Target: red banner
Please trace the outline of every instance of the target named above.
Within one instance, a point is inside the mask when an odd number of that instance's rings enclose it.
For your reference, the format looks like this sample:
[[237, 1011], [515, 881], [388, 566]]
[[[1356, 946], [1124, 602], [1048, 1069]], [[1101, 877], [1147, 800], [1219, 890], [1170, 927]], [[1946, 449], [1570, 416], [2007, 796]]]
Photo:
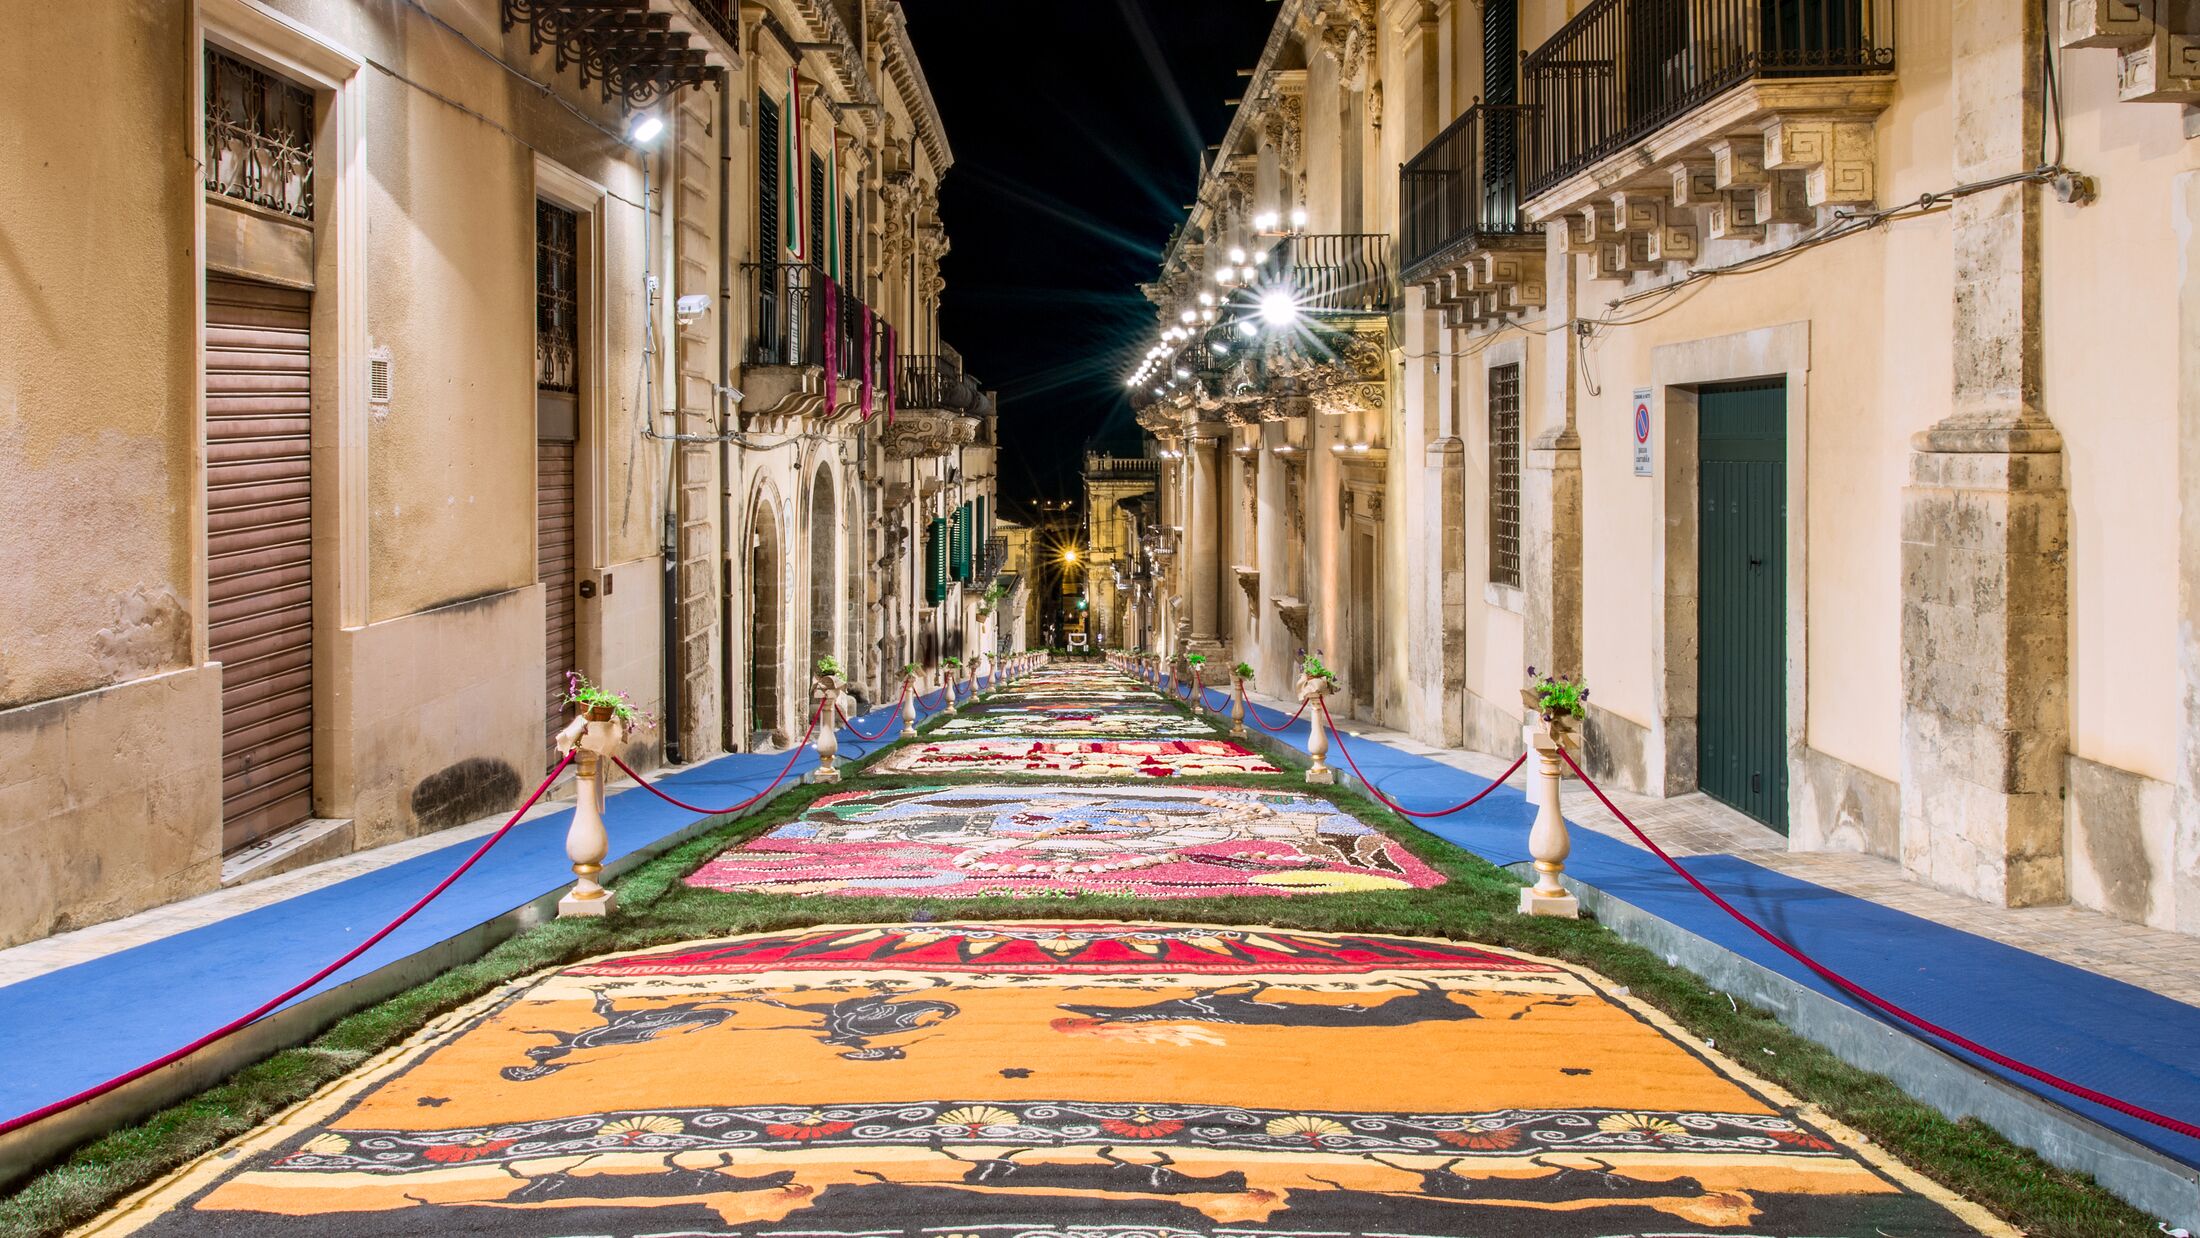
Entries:
[[861, 419], [868, 420], [872, 415], [872, 404], [877, 346], [876, 321], [873, 310], [865, 303], [861, 309], [861, 333], [863, 353], [861, 367]]
[[839, 316], [838, 290], [836, 281], [818, 272], [817, 279], [824, 299], [822, 352], [824, 413], [828, 418], [832, 416], [837, 399], [837, 377]]

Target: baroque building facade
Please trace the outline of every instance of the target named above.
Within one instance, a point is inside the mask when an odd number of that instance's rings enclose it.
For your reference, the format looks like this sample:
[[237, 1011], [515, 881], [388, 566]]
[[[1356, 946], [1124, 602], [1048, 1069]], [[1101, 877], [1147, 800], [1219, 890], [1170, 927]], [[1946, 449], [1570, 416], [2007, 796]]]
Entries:
[[1332, 707], [1432, 742], [1509, 756], [1518, 750], [1524, 668], [1587, 676], [1590, 773], [1647, 795], [1705, 792], [1811, 850], [1867, 851], [1938, 887], [2009, 906], [2074, 903], [2154, 926], [2200, 933], [2200, 518], [2187, 498], [2200, 482], [2199, 237], [2200, 28], [2189, 5], [2092, 0], [1287, 0], [1154, 283], [1159, 334], [1129, 380], [1131, 403], [1163, 463], [1158, 520], [1143, 532], [1145, 646], [1247, 660], [1276, 692], [1303, 651], [1318, 651], [1343, 680]]
[[905, 665], [994, 649], [1001, 610], [993, 403], [937, 330], [947, 238], [936, 196], [953, 154], [894, 0], [642, 0], [619, 7], [540, 0], [205, 0], [201, 4], [12, 5], [1, 170], [41, 206], [10, 218], [0, 282], [0, 475], [26, 515], [6, 538], [12, 587], [0, 612], [0, 732], [18, 754], [0, 780], [0, 851], [20, 885], [0, 912], [0, 946], [510, 809], [543, 774], [568, 671], [578, 671], [663, 717], [638, 754], [652, 765], [788, 743], [804, 732], [811, 665], [837, 655], [861, 698], [891, 700]]

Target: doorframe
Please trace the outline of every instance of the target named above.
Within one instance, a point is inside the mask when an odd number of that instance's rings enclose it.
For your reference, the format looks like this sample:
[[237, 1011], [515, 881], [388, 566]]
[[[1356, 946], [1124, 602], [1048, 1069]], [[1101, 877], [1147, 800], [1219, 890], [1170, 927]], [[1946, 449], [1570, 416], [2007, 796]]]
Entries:
[[338, 703], [350, 698], [350, 662], [340, 649], [340, 634], [365, 628], [369, 621], [369, 439], [368, 234], [364, 56], [253, 0], [198, 0], [190, 56], [191, 110], [187, 119], [195, 252], [199, 255], [194, 301], [193, 476], [199, 497], [188, 507], [195, 591], [192, 600], [193, 663], [210, 665], [205, 377], [207, 206], [199, 169], [206, 165], [204, 46], [224, 47], [276, 70], [315, 93], [312, 341], [310, 347], [312, 578], [313, 815], [321, 820], [349, 818], [357, 791], [353, 762], [339, 757], [351, 744], [353, 727]]
[[[604, 445], [608, 440], [604, 420], [610, 404], [606, 371], [610, 354], [605, 291], [605, 253], [609, 190], [603, 185], [535, 151], [533, 155], [534, 191], [528, 203], [527, 229], [533, 258], [534, 200], [546, 201], [576, 214], [577, 342], [581, 375], [576, 391], [574, 463], [574, 580], [593, 579], [608, 559], [604, 521], [598, 518], [600, 497], [606, 493]], [[575, 662], [591, 679], [601, 676], [603, 639], [601, 606], [581, 606], [575, 598]], [[525, 360], [530, 427], [528, 439], [532, 458], [538, 456], [534, 423], [536, 362], [531, 348]], [[539, 540], [539, 511], [530, 529]]]
[[[1650, 383], [1660, 459], [1652, 495], [1653, 606], [1660, 619], [1650, 646], [1655, 711], [1646, 750], [1648, 793], [1669, 796], [1696, 790], [1699, 784], [1698, 690], [1700, 681], [1699, 452], [1698, 390], [1705, 385], [1779, 378], [1786, 385], [1786, 556], [1784, 636], [1784, 756], [1792, 769], [1807, 742], [1807, 532], [1809, 324], [1807, 320], [1653, 348]], [[1788, 819], [1798, 820], [1801, 778], [1787, 778]]]

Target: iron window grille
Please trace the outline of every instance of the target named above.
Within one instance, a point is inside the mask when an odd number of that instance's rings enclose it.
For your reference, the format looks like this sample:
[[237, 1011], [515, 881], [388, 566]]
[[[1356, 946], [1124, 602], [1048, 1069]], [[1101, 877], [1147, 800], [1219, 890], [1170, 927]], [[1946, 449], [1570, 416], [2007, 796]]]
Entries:
[[1493, 583], [1519, 588], [1522, 582], [1520, 551], [1521, 396], [1519, 364], [1509, 364], [1490, 368], [1488, 400], [1489, 436], [1489, 578]]
[[302, 220], [313, 220], [313, 136], [315, 105], [312, 91], [210, 46], [203, 48], [204, 92], [205, 190]]
[[577, 393], [578, 320], [577, 274], [578, 214], [538, 199], [536, 218], [537, 260], [537, 389], [569, 393]]

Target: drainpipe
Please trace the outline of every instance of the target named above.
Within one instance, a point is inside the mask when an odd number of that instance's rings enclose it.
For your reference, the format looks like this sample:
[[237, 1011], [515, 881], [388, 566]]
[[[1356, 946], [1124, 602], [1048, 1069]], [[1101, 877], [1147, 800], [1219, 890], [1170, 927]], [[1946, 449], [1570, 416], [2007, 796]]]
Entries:
[[[662, 696], [664, 703], [664, 762], [674, 765], [682, 764], [679, 724], [679, 701], [677, 585], [679, 566], [679, 495], [678, 488], [679, 444], [667, 443], [661, 553], [663, 567], [661, 643]], [[641, 155], [643, 166], [644, 252], [645, 288], [653, 286], [654, 249], [648, 238], [651, 211], [650, 188], [650, 153], [645, 150]], [[655, 413], [655, 370], [662, 358], [654, 353], [647, 358], [648, 371], [645, 392], [652, 421]], [[645, 340], [654, 340], [660, 297], [645, 296]], [[658, 235], [660, 244], [665, 231], [659, 222]], [[674, 433], [679, 431], [676, 409]]]
[[730, 655], [735, 609], [731, 552], [735, 532], [732, 520], [733, 446], [731, 439], [736, 411], [730, 400], [732, 318], [734, 312], [732, 247], [730, 238], [732, 177], [731, 87], [721, 90], [718, 118], [721, 151], [720, 166], [718, 249], [720, 272], [717, 380], [714, 385], [718, 408], [720, 517], [721, 548], [719, 577], [721, 596], [720, 655], [723, 659], [721, 720], [724, 751], [734, 752], [734, 671]]

